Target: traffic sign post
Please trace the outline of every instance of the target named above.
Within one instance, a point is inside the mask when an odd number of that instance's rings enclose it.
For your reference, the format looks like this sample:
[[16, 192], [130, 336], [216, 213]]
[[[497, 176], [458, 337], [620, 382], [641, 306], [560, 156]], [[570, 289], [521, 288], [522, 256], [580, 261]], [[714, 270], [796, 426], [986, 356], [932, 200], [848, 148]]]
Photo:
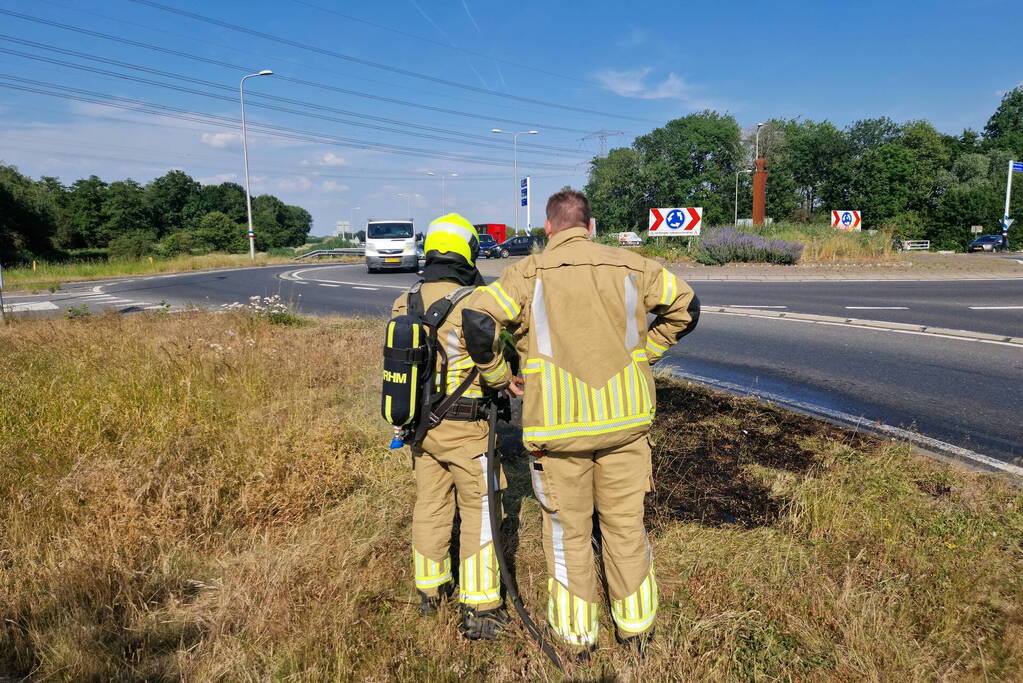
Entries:
[[1013, 221], [1010, 217], [1010, 201], [1012, 182], [1012, 177], [1014, 172], [1019, 172], [1023, 173], [1023, 162], [1014, 161], [1010, 159], [1008, 163], [1007, 183], [1003, 216], [1001, 223], [1003, 237], [1007, 239], [1008, 230]]
[[5, 323], [5, 311], [3, 297], [3, 268], [1, 263], [0, 266], [0, 323]]
[[849, 231], [857, 231], [861, 230], [861, 224], [862, 220], [861, 211], [857, 210], [832, 210], [831, 215], [831, 227], [837, 229]]
[[665, 208], [649, 209], [649, 236], [688, 236], [699, 235], [701, 230], [703, 207], [683, 207], [681, 208]]
[[526, 207], [527, 219], [527, 232], [531, 232], [531, 204], [530, 200], [531, 196], [531, 176], [527, 176], [520, 180], [520, 205]]
[[983, 226], [981, 225], [975, 225], [971, 226], [971, 233], [974, 234], [979, 234], [983, 233]]

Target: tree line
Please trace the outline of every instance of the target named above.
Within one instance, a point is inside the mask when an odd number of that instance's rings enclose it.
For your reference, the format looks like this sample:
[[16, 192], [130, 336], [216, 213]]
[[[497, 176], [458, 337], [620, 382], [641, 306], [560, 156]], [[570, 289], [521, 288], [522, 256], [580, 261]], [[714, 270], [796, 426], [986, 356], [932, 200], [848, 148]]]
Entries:
[[[243, 252], [248, 249], [245, 189], [234, 182], [203, 186], [181, 170], [172, 170], [144, 185], [130, 179], [107, 182], [94, 175], [65, 186], [58, 178], [45, 176], [36, 181], [18, 172], [16, 167], [0, 164], [0, 256], [6, 264], [38, 259], [62, 259], [108, 255], [114, 257], [171, 256], [183, 253], [202, 253], [212, 251]], [[261, 251], [303, 245], [312, 226], [312, 216], [302, 207], [288, 205], [273, 195], [265, 194], [252, 198], [256, 248]]]
[[[981, 134], [968, 128], [958, 135], [941, 134], [926, 120], [898, 123], [886, 117], [859, 120], [842, 129], [827, 121], [775, 119], [766, 122], [760, 132], [759, 147], [768, 164], [767, 215], [778, 221], [823, 222], [832, 208], [862, 210], [864, 228], [889, 230], [905, 239], [930, 239], [937, 248], [960, 249], [971, 239], [970, 226], [983, 225], [986, 233], [1000, 230], [1008, 161], [1023, 159], [1023, 86], [1006, 93]], [[593, 161], [586, 190], [600, 231], [638, 231], [647, 229], [649, 207], [702, 206], [707, 224], [731, 224], [736, 208], [740, 217], [751, 215], [753, 150], [754, 134], [744, 136], [733, 116], [708, 110], [676, 119]], [[1013, 190], [1012, 206], [1023, 214], [1023, 180]], [[738, 207], [734, 200], [738, 182]]]

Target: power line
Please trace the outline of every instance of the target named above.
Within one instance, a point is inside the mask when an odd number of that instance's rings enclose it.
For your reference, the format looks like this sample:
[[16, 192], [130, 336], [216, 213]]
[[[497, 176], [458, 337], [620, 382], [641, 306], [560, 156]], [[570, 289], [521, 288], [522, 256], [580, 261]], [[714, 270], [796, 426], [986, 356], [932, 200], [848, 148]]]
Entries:
[[[254, 101], [253, 106], [375, 130], [492, 149], [506, 149], [507, 145], [492, 141], [490, 137], [381, 117], [373, 116], [304, 101], [267, 94], [253, 93], [252, 97], [287, 103], [319, 110], [394, 124], [424, 131], [433, 131], [457, 137], [452, 138], [424, 133], [418, 133], [282, 107]], [[0, 47], [0, 52], [20, 57], [144, 84], [176, 90], [233, 103], [236, 99], [230, 86], [194, 78], [66, 49], [56, 48], [0, 34], [1, 39], [125, 68], [201, 85], [232, 93], [231, 95], [221, 95], [138, 77], [98, 68]], [[577, 154], [576, 150], [543, 145], [531, 145], [527, 153], [548, 155]]]
[[505, 93], [485, 88], [457, 82], [365, 59], [256, 30], [228, 22], [148, 0], [128, 0], [133, 3], [143, 5], [206, 23], [322, 55], [401, 75], [447, 86], [494, 96], [553, 108], [606, 117], [649, 123], [658, 123], [657, 121], [557, 103]]
[[[310, 87], [387, 103], [396, 104], [440, 113], [483, 121], [489, 124], [496, 122], [512, 124], [529, 128], [586, 134], [586, 130], [507, 118], [485, 115], [419, 103], [340, 87], [329, 84], [279, 74], [275, 74], [275, 79]], [[239, 65], [127, 38], [9, 10], [0, 8], [0, 13], [27, 21], [130, 46], [153, 51], [198, 62], [248, 73], [259, 68], [251, 65]]]
[[404, 31], [390, 26], [374, 22], [341, 12], [329, 7], [324, 7], [305, 0], [292, 0], [292, 2], [314, 9], [341, 17], [345, 19], [399, 35], [439, 46], [469, 55], [546, 75], [592, 86], [599, 86], [599, 83], [592, 80], [562, 74], [538, 67], [516, 62], [503, 58], [456, 46], [452, 44]]
[[[237, 119], [184, 109], [51, 83], [22, 78], [14, 75], [0, 73], [0, 78], [22, 84], [0, 83], [0, 87], [50, 96], [163, 116], [237, 130], [239, 123]], [[249, 128], [273, 137], [358, 149], [431, 158], [442, 158], [456, 161], [506, 167], [506, 161], [457, 153], [371, 142], [299, 129], [260, 123], [250, 123]], [[575, 167], [542, 162], [531, 162], [531, 166], [542, 169], [569, 171], [575, 171]], [[55, 92], [45, 88], [56, 88]]]

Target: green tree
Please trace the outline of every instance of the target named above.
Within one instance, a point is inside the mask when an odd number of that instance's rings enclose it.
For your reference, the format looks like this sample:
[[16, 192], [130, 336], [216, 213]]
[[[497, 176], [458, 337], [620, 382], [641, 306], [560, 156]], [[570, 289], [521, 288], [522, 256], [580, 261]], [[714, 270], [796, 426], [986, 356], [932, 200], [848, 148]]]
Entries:
[[56, 232], [56, 214], [50, 200], [43, 189], [12, 166], [0, 165], [0, 259], [7, 262], [27, 260], [34, 256], [44, 256], [52, 250], [51, 238]]
[[731, 194], [741, 155], [739, 127], [732, 116], [710, 111], [704, 111], [670, 121], [666, 125], [636, 139], [633, 146], [643, 157], [645, 174], [649, 181], [649, 194], [645, 199], [648, 206], [703, 206], [705, 219], [709, 223], [722, 223], [731, 220]]
[[190, 233], [198, 244], [210, 249], [238, 253], [245, 251], [246, 247], [246, 225], [235, 222], [223, 212], [215, 211], [202, 216], [197, 228]]
[[187, 229], [188, 218], [196, 218], [189, 215], [189, 208], [196, 204], [199, 198], [200, 184], [181, 170], [172, 170], [152, 181], [145, 187], [145, 200], [154, 222], [154, 226], [159, 236]]
[[841, 207], [824, 205], [826, 200], [837, 201], [848, 181], [847, 174], [843, 167], [851, 159], [852, 149], [847, 137], [829, 121], [816, 122], [808, 120], [801, 122], [790, 122], [786, 128], [786, 144], [782, 156], [785, 166], [791, 175], [796, 191], [801, 199], [803, 216], [808, 217], [813, 213]]
[[146, 202], [146, 193], [143, 187], [133, 180], [125, 180], [112, 182], [108, 187], [104, 197], [102, 206], [103, 220], [99, 230], [100, 240], [106, 244], [123, 235], [130, 233], [154, 233], [153, 220]]
[[68, 189], [66, 211], [66, 228], [58, 237], [57, 247], [69, 249], [107, 247], [106, 241], [101, 233], [105, 218], [103, 206], [108, 187], [106, 183], [94, 174], [87, 178], [77, 180]]
[[591, 212], [600, 233], [645, 230], [648, 223], [647, 181], [644, 174], [642, 154], [631, 148], [617, 148], [611, 150], [606, 158], [596, 158], [592, 161], [588, 182], [584, 190], [591, 204]]
[[1019, 86], [1005, 94], [996, 110], [989, 119], [984, 130], [984, 136], [990, 147], [1010, 150], [1016, 157], [1023, 157], [1023, 86]]

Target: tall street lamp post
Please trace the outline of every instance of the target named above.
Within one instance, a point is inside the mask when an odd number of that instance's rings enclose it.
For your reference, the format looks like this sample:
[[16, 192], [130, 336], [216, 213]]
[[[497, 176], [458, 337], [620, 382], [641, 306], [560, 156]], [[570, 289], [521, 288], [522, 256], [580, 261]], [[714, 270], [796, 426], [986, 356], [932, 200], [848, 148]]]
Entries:
[[751, 169], [743, 169], [736, 172], [735, 183], [735, 194], [734, 207], [733, 226], [737, 226], [737, 211], [738, 189], [738, 181], [739, 175], [744, 173], [748, 174], [754, 171]]
[[411, 199], [414, 197], [421, 197], [419, 193], [413, 194], [400, 193], [395, 196], [401, 198], [405, 198], [407, 201], [407, 215], [410, 220], [411, 218]]
[[515, 229], [517, 233], [519, 222], [519, 208], [521, 203], [519, 192], [519, 183], [517, 163], [517, 137], [522, 134], [536, 135], [540, 132], [536, 130], [532, 130], [516, 132], [502, 130], [494, 127], [490, 132], [498, 134], [508, 134], [513, 136], [513, 179], [515, 202]]
[[447, 176], [453, 178], [458, 177], [458, 173], [437, 173], [427, 170], [426, 175], [440, 178], [442, 182], [442, 215], [446, 213], [446, 189], [445, 185]]
[[755, 138], [755, 149], [754, 162], [759, 156], [759, 137], [762, 127], [766, 124], [762, 123], [757, 123], [757, 126]]
[[249, 78], [272, 75], [274, 73], [270, 70], [263, 70], [257, 73], [246, 75], [241, 79], [239, 87], [241, 118], [241, 130], [242, 134], [246, 197], [248, 229], [248, 235], [250, 250], [250, 257], [253, 261], [255, 257], [254, 234], [251, 200], [249, 169], [247, 154], [247, 145], [246, 124], [244, 102], [244, 83]]
[[[350, 208], [350, 218], [349, 225], [353, 235], [354, 235], [356, 231], [354, 224], [354, 215], [355, 211], [362, 209], [360, 206], [355, 206]], [[347, 239], [347, 236], [344, 238]]]

